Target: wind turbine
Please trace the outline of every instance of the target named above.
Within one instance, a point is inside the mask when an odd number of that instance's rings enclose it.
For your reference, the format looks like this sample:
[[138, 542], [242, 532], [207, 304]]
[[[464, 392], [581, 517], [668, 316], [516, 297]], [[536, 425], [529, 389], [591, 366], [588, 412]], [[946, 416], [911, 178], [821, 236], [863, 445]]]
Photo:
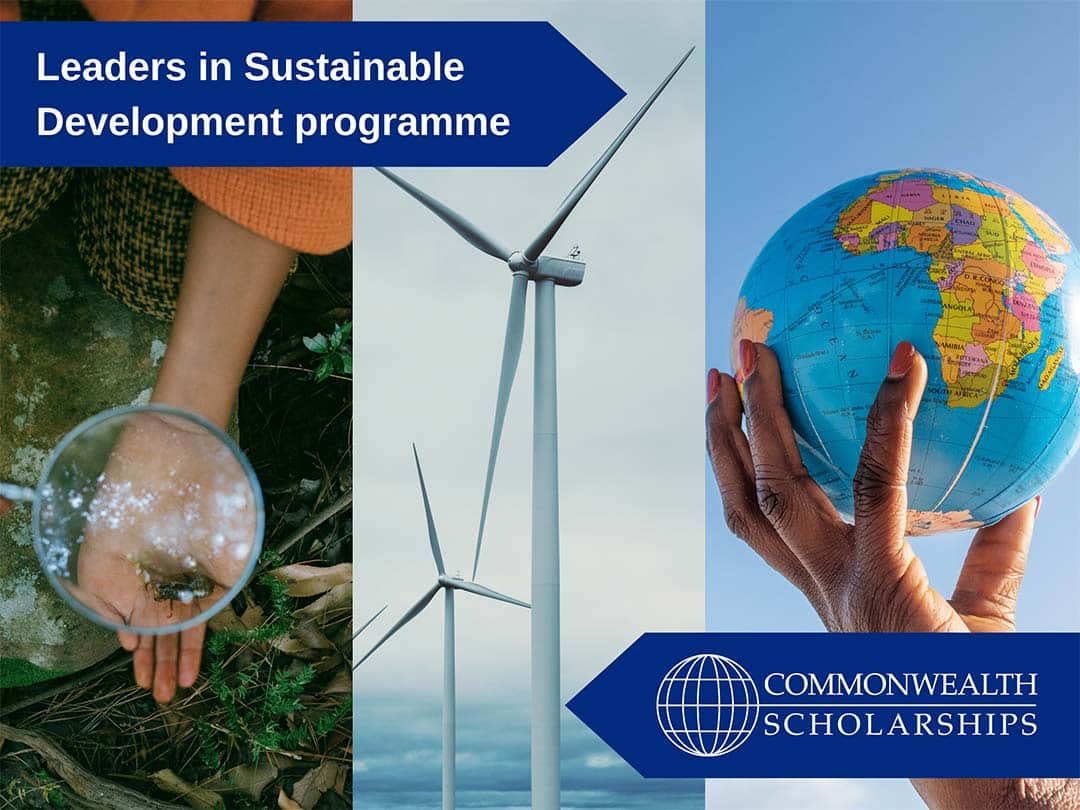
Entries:
[[[388, 605], [384, 605], [363, 624], [352, 636], [352, 640], [355, 641], [361, 633], [377, 620], [382, 613], [387, 609]], [[354, 671], [358, 665], [358, 664], [353, 666]]]
[[555, 299], [555, 286], [576, 287], [584, 280], [584, 262], [542, 255], [557, 232], [619, 148], [693, 52], [691, 47], [557, 208], [551, 219], [523, 250], [511, 251], [451, 208], [385, 168], [375, 169], [426, 207], [476, 249], [507, 264], [512, 276], [509, 304], [494, 419], [473, 567], [475, 580], [505, 414], [522, 347], [528, 281], [536, 286], [533, 432], [531, 677], [532, 685], [531, 764], [533, 810], [559, 810], [560, 722], [561, 705], [560, 678], [559, 548]]
[[473, 581], [466, 581], [458, 576], [450, 576], [446, 572], [428, 495], [416, 447], [412, 445], [426, 517], [429, 541], [437, 573], [437, 579], [430, 589], [401, 617], [357, 663], [354, 669], [373, 655], [379, 647], [424, 610], [441, 589], [445, 594], [444, 625], [444, 652], [442, 726], [442, 810], [454, 810], [456, 787], [456, 691], [455, 668], [455, 621], [454, 606], [455, 590], [462, 590], [481, 596], [529, 609], [529, 604], [497, 592]]

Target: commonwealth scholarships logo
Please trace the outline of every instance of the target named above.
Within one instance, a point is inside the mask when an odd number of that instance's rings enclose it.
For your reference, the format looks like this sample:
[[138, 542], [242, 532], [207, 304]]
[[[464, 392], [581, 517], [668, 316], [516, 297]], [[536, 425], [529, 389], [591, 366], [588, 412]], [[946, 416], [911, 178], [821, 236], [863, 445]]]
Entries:
[[1037, 734], [1037, 672], [799, 672], [769, 672], [762, 681], [762, 692], [748, 670], [730, 657], [710, 652], [684, 657], [665, 673], [656, 692], [656, 719], [665, 738], [673, 747], [694, 758], [715, 758], [730, 754], [748, 741], [761, 721], [764, 736], [809, 737], [1029, 737]]
[[1053, 778], [1080, 778], [1080, 690], [1080, 633], [922, 633], [900, 634], [818, 633], [697, 633], [644, 633], [569, 700], [567, 707], [643, 777], [728, 778], [898, 778], [993, 777], [1005, 772]]
[[671, 668], [661, 681], [656, 698], [657, 720], [664, 735], [676, 748], [692, 756], [707, 758], [722, 756], [741, 746], [750, 736], [756, 726], [760, 709], [757, 687], [746, 669], [732, 659], [712, 653], [702, 653], [684, 659]]

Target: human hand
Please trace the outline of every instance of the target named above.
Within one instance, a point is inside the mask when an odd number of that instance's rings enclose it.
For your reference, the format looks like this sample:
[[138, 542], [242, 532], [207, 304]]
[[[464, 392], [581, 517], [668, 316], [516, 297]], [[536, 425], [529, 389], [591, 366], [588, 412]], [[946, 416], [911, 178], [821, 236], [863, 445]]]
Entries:
[[[783, 405], [779, 367], [775, 354], [765, 345], [743, 340], [739, 348], [744, 384], [741, 398], [734, 378], [712, 372], [708, 416], [708, 445], [729, 528], [805, 594], [829, 631], [863, 632], [1013, 631], [1014, 612], [1037, 508], [1037, 498], [996, 524], [977, 531], [950, 601], [934, 589], [905, 535], [908, 516], [906, 487], [913, 423], [927, 379], [926, 363], [909, 342], [899, 344], [867, 420], [867, 436], [854, 481], [854, 523], [845, 523], [802, 464], [793, 429]], [[747, 432], [740, 425], [745, 411]]]
[[[230, 451], [212, 434], [183, 419], [159, 413], [141, 413], [129, 419], [116, 443], [86, 514], [86, 522], [79, 551], [77, 597], [110, 621], [135, 627], [162, 627], [190, 620], [211, 607], [239, 580], [254, 548], [255, 507], [246, 475]], [[144, 688], [152, 688], [156, 701], [168, 702], [178, 687], [191, 687], [198, 675], [205, 625], [200, 624], [176, 634], [152, 635], [118, 632], [121, 645], [133, 653], [135, 681]]]
[[[733, 377], [711, 370], [708, 376], [707, 446], [730, 530], [804, 593], [829, 631], [864, 632], [998, 632], [1015, 630], [1014, 613], [1040, 499], [1036, 498], [997, 523], [976, 532], [950, 600], [934, 589], [906, 537], [908, 514], [906, 486], [914, 420], [927, 379], [927, 364], [910, 343], [900, 342], [867, 420], [866, 439], [854, 481], [854, 522], [845, 522], [803, 466], [793, 430], [783, 404], [779, 364], [774, 353], [765, 345], [744, 340], [738, 346], [743, 383], [742, 397]], [[939, 779], [912, 781], [926, 802], [934, 808], [1080, 808], [1080, 780]], [[745, 413], [747, 431], [740, 426]]]

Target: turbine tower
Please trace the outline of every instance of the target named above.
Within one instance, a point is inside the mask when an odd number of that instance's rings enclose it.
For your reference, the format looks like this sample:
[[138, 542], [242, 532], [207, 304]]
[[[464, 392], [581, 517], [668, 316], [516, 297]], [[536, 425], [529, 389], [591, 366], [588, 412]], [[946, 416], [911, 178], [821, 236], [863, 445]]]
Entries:
[[455, 590], [462, 590], [481, 596], [529, 609], [529, 604], [497, 592], [473, 581], [466, 581], [457, 576], [449, 576], [446, 571], [416, 446], [412, 445], [426, 517], [429, 541], [437, 573], [437, 579], [430, 589], [395, 623], [355, 665], [354, 669], [373, 655], [379, 647], [424, 610], [440, 591], [444, 591], [444, 652], [442, 726], [442, 810], [454, 810], [456, 789], [456, 689], [455, 666], [455, 621], [454, 604]]
[[585, 265], [581, 262], [542, 254], [597, 177], [694, 51], [690, 48], [556, 209], [551, 219], [523, 250], [510, 251], [451, 208], [385, 168], [375, 169], [427, 208], [476, 249], [508, 264], [512, 279], [497, 398], [474, 559], [473, 580], [477, 570], [505, 414], [522, 347], [528, 282], [535, 284], [534, 410], [533, 415], [531, 679], [532, 683], [531, 764], [532, 810], [560, 810], [560, 617], [555, 295], [555, 286], [575, 287], [583, 282]]

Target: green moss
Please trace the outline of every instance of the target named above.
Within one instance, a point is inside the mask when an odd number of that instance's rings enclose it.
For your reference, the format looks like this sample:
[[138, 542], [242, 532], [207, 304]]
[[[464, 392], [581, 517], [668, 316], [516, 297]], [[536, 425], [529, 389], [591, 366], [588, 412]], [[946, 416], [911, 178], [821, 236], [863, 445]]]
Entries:
[[0, 688], [25, 687], [43, 681], [62, 676], [70, 673], [64, 671], [44, 669], [24, 660], [15, 658], [0, 657]]

